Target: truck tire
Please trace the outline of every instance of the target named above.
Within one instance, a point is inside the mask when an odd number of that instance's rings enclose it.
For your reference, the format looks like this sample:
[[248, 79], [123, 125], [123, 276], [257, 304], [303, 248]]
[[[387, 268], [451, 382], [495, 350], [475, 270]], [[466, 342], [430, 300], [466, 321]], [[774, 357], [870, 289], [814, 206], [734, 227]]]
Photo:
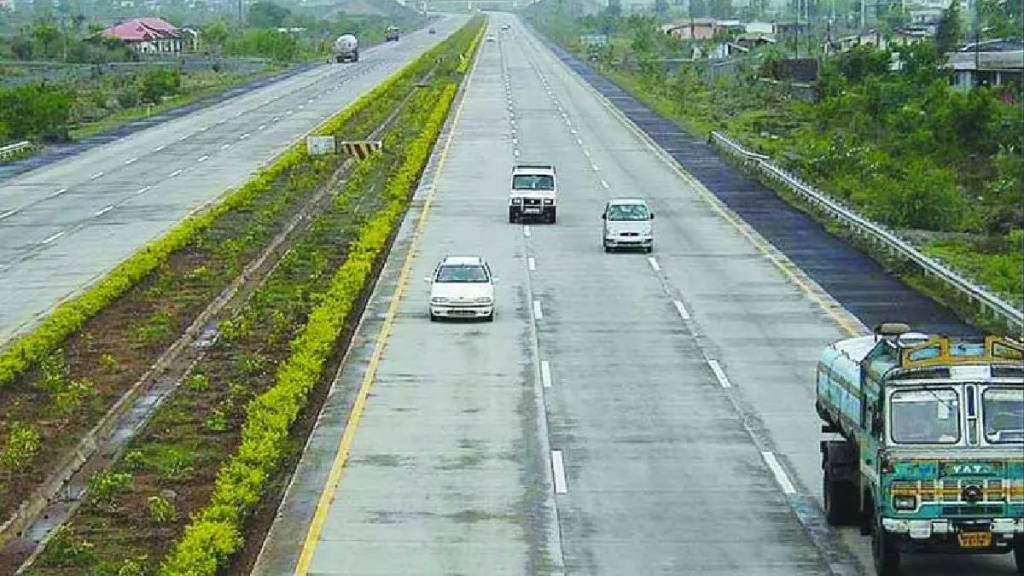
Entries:
[[509, 207], [508, 218], [509, 223], [516, 223], [519, 219], [519, 213], [515, 208]]
[[1017, 535], [1013, 542], [1013, 554], [1018, 574], [1024, 576], [1024, 536]]
[[900, 553], [892, 539], [885, 531], [881, 524], [880, 520], [875, 519], [872, 536], [872, 554], [873, 562], [877, 576], [896, 576], [899, 574], [900, 562]]
[[359, 60], [359, 53], [357, 49], [353, 54], [352, 59], [353, 62], [358, 62]]
[[546, 217], [547, 223], [552, 224], [556, 223], [556, 208], [552, 208], [547, 211]]
[[830, 525], [838, 526], [851, 525], [856, 523], [858, 519], [858, 494], [857, 487], [851, 482], [837, 479], [827, 466], [823, 474], [823, 495], [825, 516]]
[[344, 58], [342, 56], [338, 55], [335, 58], [335, 62], [340, 64], [344, 62]]

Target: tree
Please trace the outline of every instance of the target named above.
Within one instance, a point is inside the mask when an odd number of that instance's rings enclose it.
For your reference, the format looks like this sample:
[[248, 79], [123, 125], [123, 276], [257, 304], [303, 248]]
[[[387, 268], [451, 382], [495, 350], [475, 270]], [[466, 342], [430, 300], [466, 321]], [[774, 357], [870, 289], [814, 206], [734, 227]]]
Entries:
[[945, 53], [954, 51], [959, 43], [961, 31], [961, 16], [959, 10], [959, 1], [954, 0], [950, 5], [943, 13], [937, 27], [935, 41], [940, 53]]
[[621, 2], [620, 0], [609, 0], [608, 5], [606, 10], [609, 15], [615, 17], [621, 16], [622, 13]]
[[251, 5], [248, 11], [248, 25], [252, 27], [261, 28], [274, 28], [283, 27], [285, 23], [291, 15], [290, 10], [271, 2], [265, 0], [261, 0]]
[[666, 16], [669, 11], [669, 5], [668, 0], [656, 0], [654, 5], [654, 9], [655, 13], [662, 17]]

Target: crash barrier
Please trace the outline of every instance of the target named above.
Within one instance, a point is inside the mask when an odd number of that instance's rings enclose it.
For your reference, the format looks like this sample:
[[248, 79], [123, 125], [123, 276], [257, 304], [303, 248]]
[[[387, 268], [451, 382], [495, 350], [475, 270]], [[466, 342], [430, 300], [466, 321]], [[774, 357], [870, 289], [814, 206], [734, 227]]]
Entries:
[[15, 158], [31, 150], [34, 145], [28, 141], [22, 141], [20, 142], [0, 147], [0, 161], [7, 161]]
[[709, 137], [710, 143], [742, 162], [744, 166], [775, 182], [782, 184], [817, 209], [838, 221], [857, 235], [886, 250], [889, 254], [914, 263], [925, 273], [938, 279], [943, 283], [979, 306], [983, 312], [1002, 320], [1016, 335], [1024, 329], [1024, 312], [982, 286], [967, 279], [940, 261], [925, 254], [892, 231], [880, 224], [862, 216], [836, 199], [801, 180], [796, 176], [773, 163], [769, 157], [749, 151], [723, 134], [712, 131]]

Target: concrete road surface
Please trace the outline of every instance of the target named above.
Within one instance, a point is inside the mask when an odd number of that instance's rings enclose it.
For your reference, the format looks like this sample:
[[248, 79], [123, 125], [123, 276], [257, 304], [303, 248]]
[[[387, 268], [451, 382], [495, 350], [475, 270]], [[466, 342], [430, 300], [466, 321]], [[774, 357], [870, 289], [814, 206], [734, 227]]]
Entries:
[[[870, 573], [867, 542], [854, 531], [835, 532], [826, 526], [820, 509], [819, 422], [813, 408], [814, 363], [822, 345], [863, 329], [852, 317], [607, 110], [603, 101], [516, 23], [508, 34], [497, 29], [511, 17], [497, 16], [490, 23], [496, 42], [484, 42], [462, 104], [436, 153], [273, 527], [254, 574], [370, 574], [802, 575]], [[430, 323], [424, 278], [446, 254], [482, 254], [499, 277], [495, 323]], [[507, 178], [514, 161], [554, 163], [559, 177], [558, 223], [553, 225], [507, 223]], [[655, 253], [604, 253], [600, 240], [602, 204], [613, 196], [643, 196], [656, 211]], [[1013, 574], [1009, 558], [907, 558], [906, 574]]]
[[448, 17], [435, 24], [436, 36], [420, 30], [397, 41], [364, 50], [359, 63], [325, 65], [246, 94], [0, 183], [0, 344], [26, 328], [58, 302], [73, 295], [194, 210], [246, 181], [259, 167], [292, 144], [297, 139], [450, 34], [466, 21], [464, 17]]

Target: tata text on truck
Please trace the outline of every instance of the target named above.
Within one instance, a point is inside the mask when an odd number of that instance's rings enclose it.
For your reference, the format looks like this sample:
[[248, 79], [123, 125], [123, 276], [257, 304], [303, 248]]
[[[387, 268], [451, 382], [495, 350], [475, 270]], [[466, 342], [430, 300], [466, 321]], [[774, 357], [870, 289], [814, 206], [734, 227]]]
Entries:
[[556, 223], [557, 198], [556, 187], [556, 175], [554, 167], [550, 165], [534, 164], [518, 164], [513, 167], [511, 182], [511, 187], [508, 210], [509, 223], [520, 222], [528, 218], [537, 218], [549, 223]]
[[882, 324], [872, 336], [848, 339], [828, 346], [821, 355], [817, 371], [817, 411], [825, 423], [822, 431], [840, 434], [844, 439], [821, 441], [825, 511], [830, 524], [860, 524], [863, 535], [872, 535], [872, 553], [877, 574], [886, 576], [898, 573], [901, 554], [935, 552], [972, 554], [1013, 553], [1019, 573], [1024, 573], [1024, 346], [1019, 341], [991, 336], [978, 341], [911, 333], [904, 324]]

